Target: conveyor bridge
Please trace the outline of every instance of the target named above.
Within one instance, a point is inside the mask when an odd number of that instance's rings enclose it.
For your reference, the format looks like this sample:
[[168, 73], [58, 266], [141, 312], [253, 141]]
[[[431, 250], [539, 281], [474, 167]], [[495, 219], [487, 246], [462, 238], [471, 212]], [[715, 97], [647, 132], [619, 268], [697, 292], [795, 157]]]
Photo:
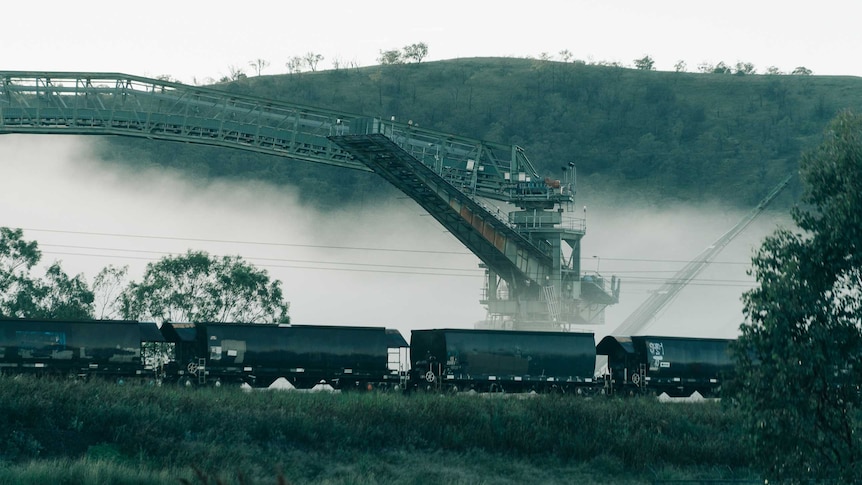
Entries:
[[[303, 161], [376, 172], [422, 206], [481, 260], [486, 270], [485, 296], [480, 301], [488, 307], [490, 320], [508, 328], [545, 328], [552, 330], [601, 321], [603, 307], [618, 301], [619, 281], [593, 277], [583, 280], [580, 269], [580, 240], [586, 232], [583, 221], [573, 217], [574, 177], [562, 181], [540, 176], [521, 148], [423, 129], [415, 125], [226, 92], [218, 87], [199, 87], [117, 73], [0, 71], [0, 133], [100, 135], [118, 135], [234, 148]], [[516, 208], [506, 214], [484, 203], [488, 200], [504, 202]]]

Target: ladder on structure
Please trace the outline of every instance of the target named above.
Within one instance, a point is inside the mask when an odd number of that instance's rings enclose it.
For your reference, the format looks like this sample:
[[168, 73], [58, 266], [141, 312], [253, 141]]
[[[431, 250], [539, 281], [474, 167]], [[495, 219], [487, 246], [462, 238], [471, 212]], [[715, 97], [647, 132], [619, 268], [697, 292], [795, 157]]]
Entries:
[[198, 380], [198, 384], [202, 385], [206, 383], [206, 358], [198, 358], [197, 376]]
[[545, 298], [550, 316], [555, 322], [559, 321], [560, 311], [560, 299], [556, 286], [550, 285], [543, 288]]

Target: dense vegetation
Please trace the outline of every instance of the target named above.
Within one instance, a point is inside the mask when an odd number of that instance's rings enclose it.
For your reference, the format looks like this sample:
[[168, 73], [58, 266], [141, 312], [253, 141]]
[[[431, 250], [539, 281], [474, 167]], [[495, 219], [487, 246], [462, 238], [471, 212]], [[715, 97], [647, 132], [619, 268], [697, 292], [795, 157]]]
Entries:
[[[523, 146], [541, 173], [559, 176], [560, 165], [574, 161], [579, 169], [581, 192], [635, 192], [650, 203], [716, 199], [748, 209], [781, 179], [797, 169], [800, 153], [816, 144], [826, 123], [843, 109], [862, 109], [860, 78], [798, 75], [746, 75], [664, 72], [517, 58], [478, 58], [411, 64], [399, 64], [246, 78], [213, 86], [228, 91], [364, 115], [410, 120], [424, 127], [465, 136]], [[107, 158], [121, 158], [133, 164], [148, 163], [179, 167], [199, 177], [254, 177], [303, 187], [301, 194], [306, 201], [326, 207], [354, 201], [361, 197], [391, 196], [390, 189], [376, 176], [333, 167], [285, 161], [277, 158], [230, 150], [129, 139], [112, 139], [102, 154]], [[798, 184], [795, 191], [786, 192], [778, 203], [788, 206], [799, 194]]]
[[753, 439], [753, 455], [764, 474], [783, 483], [858, 483], [862, 474], [862, 443], [857, 412], [862, 406], [862, 258], [858, 247], [862, 238], [862, 193], [862, 117], [846, 111], [830, 123], [821, 145], [803, 156], [800, 173], [805, 191], [802, 200], [806, 207], [794, 210], [793, 217], [797, 229], [780, 228], [766, 238], [751, 262], [759, 285], [743, 295], [745, 321], [734, 354], [737, 360], [738, 388], [734, 390]]
[[246, 483], [275, 483], [277, 474], [289, 483], [606, 483], [639, 483], [656, 478], [707, 477], [748, 477], [749, 453], [738, 413], [714, 403], [670, 405], [647, 399], [595, 399], [547, 396], [528, 399], [491, 399], [474, 396], [456, 396], [381, 394], [307, 394], [280, 392], [243, 392], [233, 389], [180, 389], [92, 382], [55, 381], [0, 377], [0, 482], [31, 483], [129, 483], [178, 483], [179, 477], [198, 482], [192, 470], [233, 483], [241, 476]]

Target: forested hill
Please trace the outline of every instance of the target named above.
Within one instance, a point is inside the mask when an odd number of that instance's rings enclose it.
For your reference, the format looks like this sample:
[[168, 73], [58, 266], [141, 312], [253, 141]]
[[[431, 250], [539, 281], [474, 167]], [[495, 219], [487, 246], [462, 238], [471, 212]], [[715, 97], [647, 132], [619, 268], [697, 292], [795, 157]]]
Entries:
[[[560, 167], [572, 161], [577, 165], [581, 193], [625, 193], [657, 204], [715, 199], [744, 208], [753, 206], [785, 175], [796, 170], [801, 153], [819, 142], [827, 122], [843, 109], [862, 110], [862, 78], [800, 75], [749, 75], [662, 72], [515, 58], [476, 58], [423, 63], [388, 65], [246, 78], [213, 86], [228, 91], [354, 113], [413, 122], [427, 128], [524, 147], [537, 169], [545, 175], [560, 176]], [[130, 163], [144, 160], [190, 170], [195, 176], [260, 178], [278, 183], [301, 185], [304, 201], [323, 207], [354, 202], [358, 197], [391, 196], [390, 189], [368, 190], [386, 184], [375, 175], [231, 150], [129, 139], [113, 139], [105, 148], [104, 156], [114, 158], [121, 152]], [[798, 184], [777, 203], [788, 206], [799, 193]]]

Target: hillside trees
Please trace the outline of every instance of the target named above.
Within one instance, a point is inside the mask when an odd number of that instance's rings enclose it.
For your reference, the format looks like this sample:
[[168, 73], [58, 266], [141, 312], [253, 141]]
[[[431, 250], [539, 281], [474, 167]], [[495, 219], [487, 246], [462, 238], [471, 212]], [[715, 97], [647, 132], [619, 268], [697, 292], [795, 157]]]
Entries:
[[290, 74], [298, 73], [302, 71], [302, 67], [304, 63], [304, 59], [299, 56], [293, 56], [284, 64]]
[[312, 52], [307, 52], [303, 58], [304, 62], [311, 70], [313, 72], [317, 71], [317, 66], [324, 58], [324, 56], [318, 53]]
[[414, 60], [418, 63], [422, 61], [428, 54], [428, 45], [423, 42], [407, 45], [403, 49], [403, 58], [410, 60]]
[[807, 208], [794, 210], [794, 219], [800, 230], [780, 229], [766, 239], [752, 261], [759, 286], [743, 295], [745, 319], [736, 348], [738, 381], [734, 396], [747, 415], [759, 464], [768, 476], [792, 483], [828, 480], [851, 482], [862, 476], [862, 444], [860, 416], [862, 371], [862, 253], [862, 192], [862, 117], [845, 111], [831, 122], [821, 144], [802, 158], [801, 175], [806, 188], [803, 200]]
[[402, 51], [395, 49], [391, 49], [386, 51], [380, 50], [377, 60], [381, 65], [386, 65], [399, 64], [403, 63]]
[[261, 75], [262, 71], [268, 67], [270, 63], [266, 60], [261, 58], [257, 58], [249, 62], [249, 65], [255, 72], [257, 76]]
[[[354, 114], [415, 123], [424, 128], [523, 147], [540, 172], [554, 171], [561, 161], [576, 161], [585, 192], [600, 183], [625, 183], [629, 191], [648, 192], [657, 205], [676, 200], [718, 199], [747, 209], [761, 199], [763, 187], [773, 185], [790, 171], [797, 169], [800, 152], [815, 145], [825, 123], [843, 108], [862, 109], [858, 79], [831, 79], [827, 77], [752, 75], [700, 75], [693, 73], [673, 73], [524, 59], [464, 59], [429, 63], [377, 66], [340, 72], [322, 71], [301, 76], [255, 76], [218, 89]], [[109, 152], [104, 159], [138, 165], [141, 161], [180, 169], [197, 179], [218, 178], [254, 179], [299, 187], [301, 201], [327, 210], [391, 194], [357, 190], [368, 174], [315, 164], [296, 163], [283, 158], [221, 148], [119, 137], [100, 143]], [[647, 172], [641, 167], [625, 167], [640, 160], [629, 155], [644, 148], [642, 141], [647, 132], [655, 136], [654, 152], [646, 155], [661, 162]], [[787, 207], [800, 189], [797, 182], [775, 202]], [[623, 173], [646, 172], [646, 177], [625, 180]]]
[[412, 60], [419, 64], [428, 54], [428, 44], [421, 42], [409, 45], [400, 50], [396, 49], [384, 50], [380, 50], [377, 60], [381, 65], [386, 65], [403, 64]]
[[655, 62], [651, 56], [647, 55], [642, 58], [634, 60], [634, 64], [636, 69], [641, 70], [645, 70], [650, 71], [655, 69]]

